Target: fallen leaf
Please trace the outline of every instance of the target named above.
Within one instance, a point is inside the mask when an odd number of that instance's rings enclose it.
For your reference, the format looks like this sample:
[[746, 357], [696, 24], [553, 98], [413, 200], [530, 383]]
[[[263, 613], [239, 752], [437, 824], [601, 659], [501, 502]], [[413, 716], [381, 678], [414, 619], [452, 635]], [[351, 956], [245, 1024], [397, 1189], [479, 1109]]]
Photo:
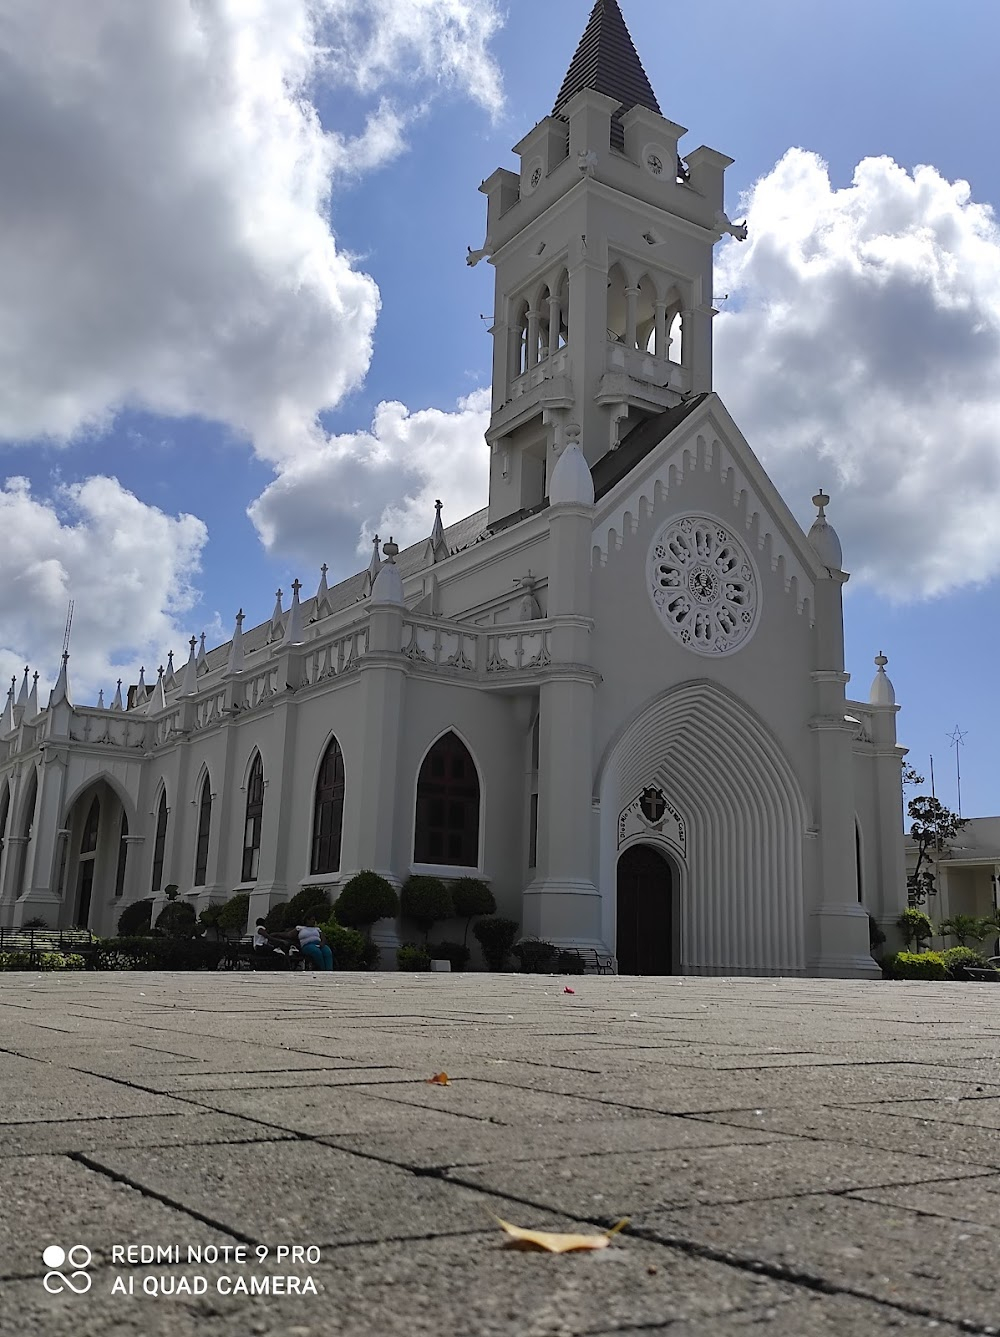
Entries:
[[575, 994], [575, 990], [567, 986], [563, 991], [566, 994], [571, 994], [571, 995]]
[[517, 1227], [498, 1218], [494, 1218], [510, 1238], [507, 1242], [509, 1247], [526, 1250], [541, 1251], [559, 1254], [572, 1251], [598, 1250], [607, 1247], [612, 1236], [622, 1229], [628, 1222], [627, 1218], [620, 1221], [608, 1231], [597, 1235], [562, 1233], [531, 1230]]
[[428, 1079], [427, 1084], [450, 1085], [450, 1080], [446, 1072], [442, 1071], [434, 1075], [432, 1078]]

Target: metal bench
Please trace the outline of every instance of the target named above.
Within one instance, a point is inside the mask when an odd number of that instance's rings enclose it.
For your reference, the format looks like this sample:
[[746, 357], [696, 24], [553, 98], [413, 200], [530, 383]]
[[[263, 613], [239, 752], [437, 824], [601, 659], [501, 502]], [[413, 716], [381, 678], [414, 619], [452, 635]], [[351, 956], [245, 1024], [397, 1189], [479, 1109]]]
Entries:
[[583, 962], [584, 973], [615, 974], [614, 958], [610, 955], [600, 953], [594, 948], [560, 948], [560, 955], [570, 955], [578, 958]]
[[296, 969], [303, 962], [297, 948], [292, 947], [282, 955], [275, 952], [259, 953], [253, 948], [253, 935], [245, 935], [226, 943], [226, 950], [219, 964], [219, 969], [230, 970], [283, 970]]
[[37, 967], [43, 954], [82, 955], [89, 966], [99, 947], [90, 931], [84, 928], [49, 929], [45, 928], [0, 928], [0, 953], [27, 952], [29, 960], [29, 968]]

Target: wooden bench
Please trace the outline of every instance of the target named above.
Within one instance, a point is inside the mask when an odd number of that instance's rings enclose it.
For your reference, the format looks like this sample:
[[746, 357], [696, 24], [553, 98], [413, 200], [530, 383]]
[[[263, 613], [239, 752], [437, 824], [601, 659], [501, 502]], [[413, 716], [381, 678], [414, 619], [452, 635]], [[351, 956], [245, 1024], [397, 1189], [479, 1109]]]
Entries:
[[90, 931], [84, 928], [51, 929], [35, 928], [0, 928], [0, 953], [27, 952], [30, 968], [37, 968], [42, 954], [57, 953], [64, 955], [81, 955], [89, 967], [96, 954], [98, 945]]

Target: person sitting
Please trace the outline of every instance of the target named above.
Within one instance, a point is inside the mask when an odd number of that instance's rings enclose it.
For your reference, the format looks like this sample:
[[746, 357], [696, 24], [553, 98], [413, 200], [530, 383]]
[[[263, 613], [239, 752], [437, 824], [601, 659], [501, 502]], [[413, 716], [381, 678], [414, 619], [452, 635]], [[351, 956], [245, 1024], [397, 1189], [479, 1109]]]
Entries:
[[305, 922], [279, 935], [287, 940], [293, 940], [293, 935], [303, 956], [318, 970], [332, 971], [334, 967], [332, 951], [317, 924], [317, 915], [311, 912], [304, 917]]
[[262, 918], [257, 918], [252, 943], [255, 958], [260, 959], [270, 959], [276, 956], [287, 959], [287, 950], [276, 942], [266, 929], [266, 921]]

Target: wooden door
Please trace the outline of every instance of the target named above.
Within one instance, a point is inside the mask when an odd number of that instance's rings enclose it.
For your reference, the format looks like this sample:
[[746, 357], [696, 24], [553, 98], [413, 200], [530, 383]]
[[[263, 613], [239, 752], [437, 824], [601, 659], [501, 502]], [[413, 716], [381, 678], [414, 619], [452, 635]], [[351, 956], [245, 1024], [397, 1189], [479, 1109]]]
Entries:
[[640, 844], [630, 848], [619, 859], [617, 873], [617, 953], [619, 974], [652, 975], [668, 975], [672, 973], [672, 878], [670, 864], [653, 847]]

